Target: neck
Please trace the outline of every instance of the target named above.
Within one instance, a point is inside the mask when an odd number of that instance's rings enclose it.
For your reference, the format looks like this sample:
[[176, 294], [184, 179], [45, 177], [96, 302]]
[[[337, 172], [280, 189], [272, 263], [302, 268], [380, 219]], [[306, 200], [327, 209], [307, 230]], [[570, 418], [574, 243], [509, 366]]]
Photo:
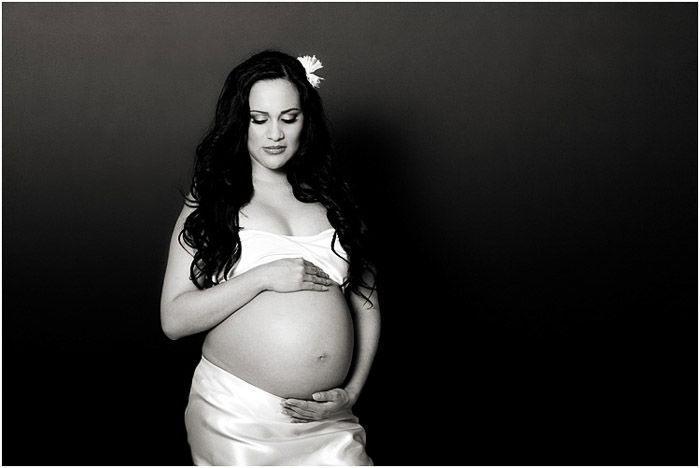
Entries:
[[259, 182], [265, 184], [277, 184], [281, 186], [288, 186], [290, 185], [287, 179], [286, 172], [281, 170], [277, 171], [271, 170], [260, 166], [256, 164], [253, 164], [251, 174], [253, 183], [256, 184]]
[[273, 171], [258, 173], [252, 173], [252, 180], [255, 193], [257, 198], [262, 197], [273, 196], [276, 200], [285, 199], [288, 197], [293, 197], [293, 192], [291, 184], [288, 181], [284, 172], [277, 173]]

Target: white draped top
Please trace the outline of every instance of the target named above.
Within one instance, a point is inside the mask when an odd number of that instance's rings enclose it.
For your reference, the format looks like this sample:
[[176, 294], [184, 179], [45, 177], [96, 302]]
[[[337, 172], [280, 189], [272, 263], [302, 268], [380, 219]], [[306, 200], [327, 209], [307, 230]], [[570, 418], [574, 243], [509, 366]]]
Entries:
[[243, 228], [239, 232], [241, 243], [241, 252], [239, 260], [225, 276], [225, 278], [219, 278], [220, 282], [225, 281], [262, 264], [285, 258], [296, 258], [301, 257], [313, 263], [327, 273], [332, 280], [342, 285], [348, 277], [348, 267], [347, 254], [336, 237], [333, 247], [335, 252], [331, 248], [335, 231], [332, 227], [315, 235], [305, 236], [295, 236], [278, 234], [254, 229]]

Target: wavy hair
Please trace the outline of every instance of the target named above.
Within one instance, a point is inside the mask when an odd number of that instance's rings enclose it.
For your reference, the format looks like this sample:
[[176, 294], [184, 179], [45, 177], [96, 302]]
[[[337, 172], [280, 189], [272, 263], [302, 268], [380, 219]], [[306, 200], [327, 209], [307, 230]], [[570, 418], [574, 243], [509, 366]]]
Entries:
[[[200, 289], [206, 289], [216, 284], [239, 260], [242, 248], [239, 233], [239, 210], [252, 199], [253, 189], [250, 156], [247, 147], [247, 136], [250, 119], [249, 96], [252, 87], [257, 81], [283, 78], [293, 84], [298, 91], [304, 119], [299, 148], [285, 166], [287, 178], [297, 199], [305, 203], [320, 202], [327, 210], [327, 218], [336, 231], [331, 244], [332, 251], [342, 258], [335, 250], [336, 239], [346, 252], [349, 260], [348, 277], [342, 285], [371, 302], [359, 287], [375, 290], [376, 272], [367, 243], [367, 230], [347, 183], [341, 175], [332, 146], [328, 124], [319, 94], [307, 80], [305, 69], [297, 59], [281, 52], [268, 50], [254, 55], [233, 69], [227, 77], [218, 99], [214, 122], [196, 149], [196, 157], [190, 191], [184, 202], [194, 210], [187, 218], [178, 237], [180, 244], [185, 243], [196, 252], [190, 267], [190, 279]], [[363, 275], [368, 271], [374, 279], [370, 286]]]

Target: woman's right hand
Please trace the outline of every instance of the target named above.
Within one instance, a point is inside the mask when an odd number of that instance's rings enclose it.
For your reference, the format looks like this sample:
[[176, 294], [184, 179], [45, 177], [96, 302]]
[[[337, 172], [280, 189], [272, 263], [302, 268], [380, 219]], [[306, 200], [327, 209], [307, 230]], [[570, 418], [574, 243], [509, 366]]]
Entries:
[[264, 264], [259, 267], [263, 270], [266, 282], [266, 289], [278, 292], [290, 292], [302, 290], [308, 290], [327, 291], [330, 285], [334, 284], [327, 273], [313, 263], [302, 258], [286, 258]]

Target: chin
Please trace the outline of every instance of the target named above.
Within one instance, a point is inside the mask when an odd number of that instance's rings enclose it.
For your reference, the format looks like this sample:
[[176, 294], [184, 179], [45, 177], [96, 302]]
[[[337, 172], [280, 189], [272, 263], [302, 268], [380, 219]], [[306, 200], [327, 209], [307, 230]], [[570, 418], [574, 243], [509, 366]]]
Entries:
[[271, 170], [280, 170], [286, 167], [292, 158], [273, 158], [265, 160], [265, 167]]
[[261, 166], [268, 170], [273, 171], [284, 171], [288, 164], [292, 159], [292, 156], [288, 157], [285, 155], [276, 155], [276, 156], [264, 154], [255, 154], [252, 158]]
[[283, 163], [277, 164], [273, 164], [267, 165], [267, 167], [269, 170], [278, 171], [284, 171], [288, 163], [288, 161], [284, 161]]

